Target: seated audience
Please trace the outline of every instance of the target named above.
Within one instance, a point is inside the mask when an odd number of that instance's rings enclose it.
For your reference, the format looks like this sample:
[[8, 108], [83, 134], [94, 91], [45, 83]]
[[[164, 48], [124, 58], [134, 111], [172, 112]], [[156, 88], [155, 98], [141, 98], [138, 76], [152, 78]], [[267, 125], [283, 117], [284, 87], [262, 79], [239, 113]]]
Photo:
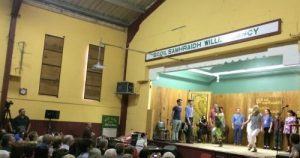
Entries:
[[10, 158], [10, 153], [8, 151], [4, 150], [0, 150], [0, 157], [3, 158]]
[[3, 138], [2, 136], [1, 146], [1, 150], [5, 150], [9, 152], [10, 152], [13, 144], [15, 144], [15, 138], [13, 134], [4, 134]]
[[111, 148], [112, 149], [107, 149], [104, 154], [104, 158], [117, 158], [117, 154], [116, 150]]
[[124, 144], [122, 143], [118, 143], [115, 145], [116, 153], [117, 151], [117, 156], [118, 158], [122, 158], [124, 153]]
[[83, 139], [79, 140], [79, 149], [80, 153], [78, 157], [76, 158], [88, 158], [89, 156], [89, 150], [91, 147], [92, 142], [91, 140], [86, 138], [81, 138]]
[[71, 135], [65, 135], [63, 138], [62, 144], [60, 148], [63, 149], [65, 149], [69, 151], [70, 147], [74, 142], [74, 137]]
[[89, 158], [101, 158], [101, 151], [97, 148], [93, 148], [89, 150]]
[[290, 156], [292, 158], [299, 157], [300, 146], [299, 142], [300, 144], [300, 139], [299, 134], [294, 133], [290, 135], [290, 141], [292, 146]]
[[169, 152], [165, 152], [162, 157], [163, 158], [175, 158], [175, 155], [173, 153]]
[[105, 151], [107, 150], [108, 144], [108, 140], [106, 138], [98, 137], [96, 141], [96, 148], [97, 146], [100, 150], [102, 155], [104, 155]]
[[124, 153], [123, 158], [132, 158], [134, 157], [130, 154], [125, 154]]

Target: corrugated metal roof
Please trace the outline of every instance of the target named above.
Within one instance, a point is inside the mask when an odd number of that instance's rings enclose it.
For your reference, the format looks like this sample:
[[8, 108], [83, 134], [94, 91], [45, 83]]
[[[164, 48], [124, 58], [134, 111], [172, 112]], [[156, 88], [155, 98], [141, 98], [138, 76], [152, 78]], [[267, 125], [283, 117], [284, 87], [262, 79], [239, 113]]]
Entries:
[[58, 9], [62, 9], [69, 12], [97, 20], [105, 21], [106, 22], [123, 27], [127, 27], [131, 24], [151, 6], [156, 0], [24, 0], [30, 4], [39, 4], [36, 6], [43, 6], [52, 7]]

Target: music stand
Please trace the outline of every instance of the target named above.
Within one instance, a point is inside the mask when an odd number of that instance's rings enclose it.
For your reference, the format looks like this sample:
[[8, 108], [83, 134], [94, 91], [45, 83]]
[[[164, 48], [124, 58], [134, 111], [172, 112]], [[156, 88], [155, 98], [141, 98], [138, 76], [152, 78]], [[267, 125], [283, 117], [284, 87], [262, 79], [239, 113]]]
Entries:
[[48, 133], [52, 133], [53, 129], [52, 130], [52, 126], [51, 122], [52, 124], [51, 120], [54, 119], [59, 119], [60, 113], [60, 111], [54, 110], [46, 110], [45, 113], [45, 118], [48, 119], [49, 119], [48, 122]]

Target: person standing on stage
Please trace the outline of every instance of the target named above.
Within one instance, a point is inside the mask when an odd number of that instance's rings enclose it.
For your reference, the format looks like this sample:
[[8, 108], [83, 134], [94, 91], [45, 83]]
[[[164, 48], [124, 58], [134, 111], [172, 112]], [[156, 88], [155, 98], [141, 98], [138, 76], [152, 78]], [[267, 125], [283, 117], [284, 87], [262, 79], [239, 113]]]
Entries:
[[208, 119], [209, 124], [208, 127], [209, 125], [211, 136], [211, 141], [212, 143], [216, 143], [215, 134], [215, 118], [217, 111], [219, 107], [218, 104], [214, 104], [213, 107], [210, 112], [209, 117], [209, 121]]
[[241, 145], [242, 143], [242, 125], [244, 121], [244, 117], [240, 112], [240, 108], [237, 108], [235, 113], [232, 118], [232, 127], [234, 131], [234, 145]]
[[294, 131], [291, 129], [291, 125], [296, 124], [296, 115], [294, 111], [292, 110], [288, 110], [287, 113], [288, 115], [285, 120], [283, 132], [286, 136], [288, 143], [288, 147], [287, 152], [290, 152], [291, 150], [291, 143], [289, 138], [290, 138], [291, 131], [292, 132]]
[[218, 109], [217, 107], [215, 118], [215, 125], [214, 132], [216, 140], [220, 147], [222, 147], [223, 143], [224, 136], [225, 124], [225, 120], [224, 116], [223, 109], [224, 108], [220, 107]]
[[207, 120], [205, 115], [203, 115], [197, 124], [198, 128], [199, 126], [198, 137], [198, 142], [206, 142], [207, 140], [208, 131], [208, 127]]
[[[246, 129], [247, 135], [247, 137], [248, 145], [246, 146], [250, 147], [251, 135], [251, 120], [247, 125]], [[254, 109], [250, 108], [248, 110], [248, 116], [247, 120], [249, 120], [251, 116], [253, 110]], [[255, 142], [256, 144], [256, 141]]]
[[273, 120], [271, 114], [270, 109], [265, 109], [265, 114], [262, 118], [263, 125], [263, 129], [261, 129], [264, 134], [264, 149], [270, 149], [270, 136], [273, 124]]
[[280, 118], [280, 112], [277, 112], [273, 121], [274, 135], [274, 145], [273, 149], [276, 150], [281, 150], [282, 137], [283, 127], [283, 123]]
[[186, 143], [192, 143], [193, 133], [192, 126], [193, 128], [193, 100], [190, 99], [189, 98], [188, 103], [185, 109], [186, 113], [185, 117], [185, 121], [188, 127], [186, 135]]
[[181, 108], [182, 103], [182, 99], [177, 99], [177, 104], [173, 107], [172, 112], [172, 139], [174, 141], [179, 141], [178, 136], [181, 125], [181, 116], [182, 106]]
[[250, 137], [250, 141], [248, 150], [251, 150], [253, 148], [252, 152], [257, 152], [256, 145], [256, 138], [260, 131], [262, 127], [261, 122], [261, 116], [258, 106], [255, 106], [252, 111], [251, 117], [247, 121], [243, 123], [243, 126], [248, 123], [251, 122], [251, 126], [250, 129], [251, 127]]
[[19, 115], [12, 120], [13, 129], [16, 133], [24, 135], [22, 134], [27, 133], [28, 133], [30, 129], [31, 125], [29, 117], [25, 115], [25, 110], [26, 109], [23, 108], [19, 109]]

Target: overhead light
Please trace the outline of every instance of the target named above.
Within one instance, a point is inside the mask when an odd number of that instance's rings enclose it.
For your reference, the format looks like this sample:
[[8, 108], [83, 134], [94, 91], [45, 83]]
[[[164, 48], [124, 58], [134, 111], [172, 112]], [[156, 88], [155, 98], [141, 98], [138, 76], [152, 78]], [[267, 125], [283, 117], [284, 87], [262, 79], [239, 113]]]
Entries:
[[230, 75], [234, 74], [238, 74], [252, 72], [259, 72], [263, 71], [279, 69], [283, 68], [287, 68], [300, 66], [300, 64], [297, 64], [293, 65], [277, 65], [269, 66], [254, 68], [245, 69], [229, 71], [221, 72], [212, 73], [197, 69], [191, 69], [187, 70], [189, 71], [205, 75], [209, 76], [213, 76], [217, 78], [216, 82], [217, 81], [218, 83], [220, 79], [220, 76]]
[[99, 48], [97, 58], [97, 63], [94, 65], [92, 67], [93, 70], [101, 70], [105, 67], [104, 66], [100, 64], [100, 60], [101, 48], [105, 47], [103, 46], [105, 45], [101, 42], [100, 41]]
[[237, 70], [230, 71], [220, 72], [214, 73], [212, 74], [221, 75], [225, 75], [238, 74], [252, 72], [258, 72], [270, 70], [285, 68], [299, 66], [299, 65], [273, 65], [274, 66], [269, 66], [254, 68], [245, 69]]
[[213, 73], [207, 72], [202, 70], [196, 69], [189, 69], [188, 71], [194, 72], [206, 75], [211, 76], [217, 77], [218, 76]]

